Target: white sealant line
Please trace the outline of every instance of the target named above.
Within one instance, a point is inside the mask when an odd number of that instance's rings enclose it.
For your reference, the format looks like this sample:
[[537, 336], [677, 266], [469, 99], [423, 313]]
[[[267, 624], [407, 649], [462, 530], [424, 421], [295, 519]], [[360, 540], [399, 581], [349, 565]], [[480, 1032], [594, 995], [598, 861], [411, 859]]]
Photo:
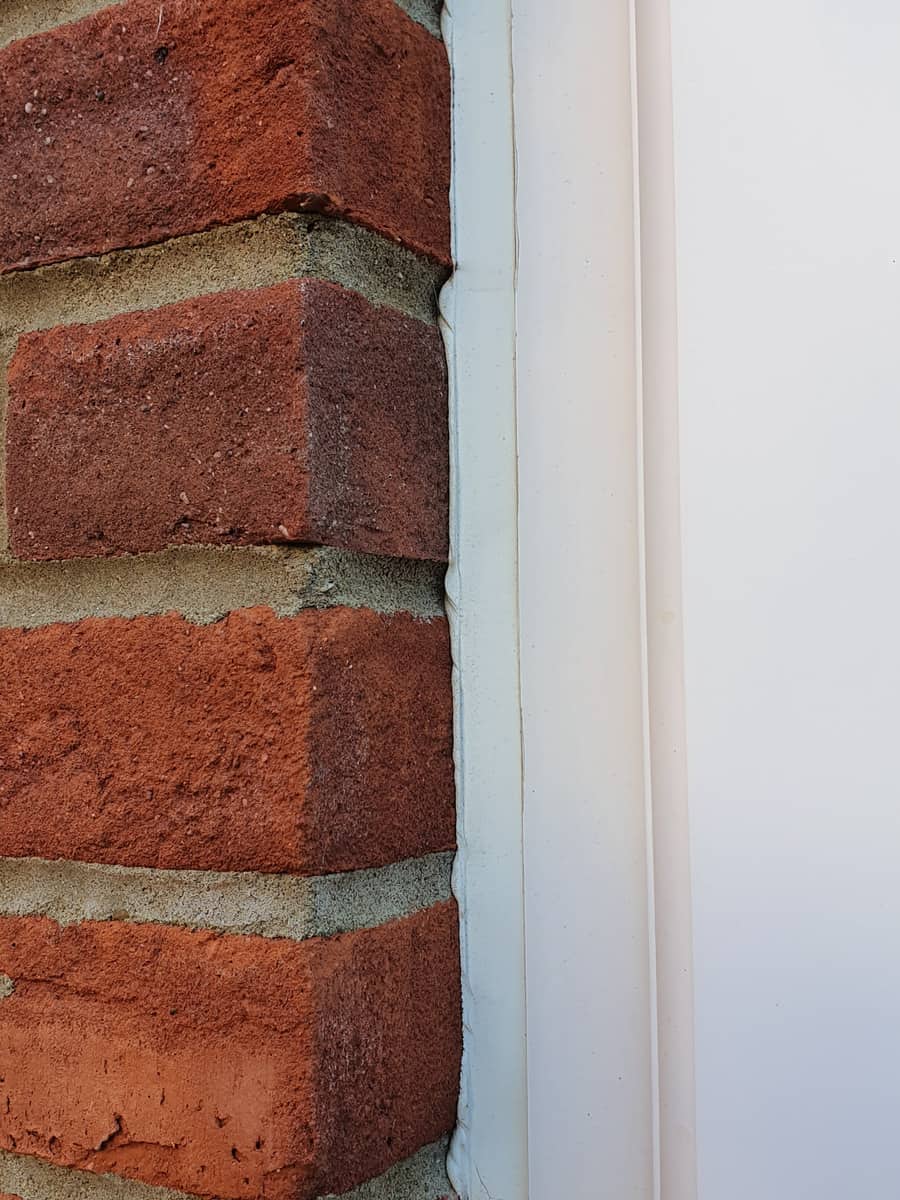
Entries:
[[525, 1200], [528, 1194], [521, 727], [519, 670], [515, 391], [515, 185], [509, 0], [455, 0], [443, 10], [443, 32], [453, 70], [453, 182], [451, 195], [455, 273], [441, 294], [440, 324], [446, 343], [450, 380], [451, 472], [451, 554], [446, 586], [454, 665], [455, 742], [459, 852], [454, 869], [454, 890], [461, 907], [464, 1044], [458, 1124], [451, 1145], [448, 1171], [463, 1200]]

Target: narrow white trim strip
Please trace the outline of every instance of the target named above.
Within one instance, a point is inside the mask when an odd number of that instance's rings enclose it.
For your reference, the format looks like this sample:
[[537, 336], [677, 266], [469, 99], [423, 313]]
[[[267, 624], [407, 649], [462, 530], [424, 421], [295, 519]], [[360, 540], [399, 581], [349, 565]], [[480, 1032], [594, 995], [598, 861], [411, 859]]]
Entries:
[[454, 163], [453, 214], [455, 275], [441, 295], [441, 313], [450, 369], [452, 470], [451, 561], [446, 587], [454, 657], [459, 854], [453, 882], [461, 905], [465, 1045], [459, 1123], [451, 1148], [450, 1171], [455, 1188], [467, 1200], [525, 1200], [528, 1195], [522, 845], [522, 790], [519, 691], [516, 519], [515, 354], [515, 254], [513, 126], [509, 0], [456, 0], [444, 12], [443, 32], [451, 57], [454, 81]]
[[654, 1200], [662, 1200], [661, 1175], [659, 1000], [654, 841], [650, 699], [650, 652], [648, 630], [647, 552], [644, 411], [641, 216], [640, 169], [640, 124], [639, 117], [637, 23], [636, 0], [630, 0], [629, 20], [632, 135], [632, 176], [634, 219], [634, 306], [637, 440], [636, 455], [639, 553], [644, 794], [647, 885], [650, 1023], [652, 1152], [653, 1164], [652, 1192]]
[[663, 1200], [697, 1200], [695, 1128], [692, 928], [684, 686], [679, 445], [674, 160], [669, 0], [634, 0], [638, 114], [641, 355], [648, 718], [656, 974], [659, 1171], [658, 1188]]
[[524, 827], [531, 1200], [650, 1200], [653, 1192], [652, 1049], [643, 704], [635, 305], [633, 126], [629, 0], [514, 0], [513, 32], [517, 166], [517, 380], [521, 642], [525, 788]]

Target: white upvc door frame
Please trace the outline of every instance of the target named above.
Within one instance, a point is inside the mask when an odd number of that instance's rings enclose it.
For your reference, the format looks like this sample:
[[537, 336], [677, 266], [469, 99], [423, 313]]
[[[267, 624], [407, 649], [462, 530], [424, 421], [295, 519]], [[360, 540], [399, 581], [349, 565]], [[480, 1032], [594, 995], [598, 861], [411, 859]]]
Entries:
[[529, 1156], [532, 1200], [651, 1200], [655, 1184], [655, 1066], [645, 725], [638, 297], [632, 12], [629, 0], [513, 0], [513, 50], [517, 176], [517, 388], [522, 706], [523, 710], [527, 1037], [529, 1060]]
[[895, 203], [900, 176], [889, 150], [897, 90], [891, 55], [900, 33], [896, 5], [877, 0], [860, 17], [850, 5], [717, 5], [706, 0], [452, 0], [445, 23], [455, 72], [455, 248], [460, 267], [444, 302], [454, 388], [454, 523], [450, 591], [456, 667], [466, 1046], [460, 1133], [454, 1142], [453, 1179], [466, 1200], [695, 1200], [700, 1191], [749, 1195], [817, 1176], [819, 1195], [862, 1177], [886, 1195], [897, 1173], [887, 1114], [897, 1091], [890, 1017], [900, 975], [890, 953], [900, 916], [891, 855], [899, 843], [891, 719], [896, 708], [895, 561], [888, 552], [896, 521], [897, 352], [891, 324], [898, 302]]
[[[654, 871], [654, 849], [679, 848], [681, 783], [668, 752], [679, 736], [680, 624], [678, 562], [665, 558], [671, 535], [672, 427], [673, 280], [669, 261], [671, 122], [665, 71], [666, 0], [449, 0], [443, 23], [454, 72], [454, 278], [441, 298], [451, 375], [453, 466], [452, 562], [447, 586], [454, 644], [460, 838], [456, 888], [462, 905], [465, 1047], [460, 1121], [450, 1158], [452, 1182], [467, 1200], [692, 1200], [693, 1145], [690, 1024], [690, 930], [684, 928], [686, 863]], [[666, 907], [665, 946], [657, 955], [654, 902]], [[656, 827], [651, 797], [656, 774], [666, 809]], [[649, 280], [648, 327], [643, 329], [641, 293]], [[654, 473], [644, 503], [644, 454]], [[655, 421], [645, 446], [644, 405]]]

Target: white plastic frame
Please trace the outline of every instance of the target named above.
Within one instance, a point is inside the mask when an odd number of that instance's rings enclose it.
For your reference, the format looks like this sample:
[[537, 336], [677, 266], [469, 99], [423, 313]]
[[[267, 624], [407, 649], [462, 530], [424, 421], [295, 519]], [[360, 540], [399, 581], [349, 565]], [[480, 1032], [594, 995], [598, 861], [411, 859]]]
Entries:
[[634, 15], [631, 0], [450, 0], [443, 25], [454, 71], [454, 245], [458, 271], [441, 299], [451, 372], [453, 465], [452, 561], [447, 586], [454, 642], [460, 835], [456, 888], [462, 904], [465, 1048], [460, 1123], [449, 1161], [454, 1186], [468, 1200], [651, 1200], [660, 1185], [652, 878], [651, 742], [644, 584], [637, 93]]

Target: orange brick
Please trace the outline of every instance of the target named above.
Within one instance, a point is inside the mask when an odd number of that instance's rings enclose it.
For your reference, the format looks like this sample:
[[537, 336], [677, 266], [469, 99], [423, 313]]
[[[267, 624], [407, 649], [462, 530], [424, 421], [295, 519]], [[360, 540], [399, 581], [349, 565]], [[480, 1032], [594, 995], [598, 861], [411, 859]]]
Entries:
[[443, 346], [438, 329], [386, 307], [375, 307], [354, 292], [313, 278], [255, 290], [218, 294], [87, 325], [65, 326], [22, 337], [9, 370], [7, 493], [12, 551], [21, 558], [47, 559], [143, 552], [180, 544], [321, 543], [354, 550], [425, 559], [446, 559], [448, 514], [447, 388]]
[[310, 874], [373, 866], [454, 846], [450, 660], [446, 622], [338, 608], [279, 619], [268, 609], [242, 610], [211, 626], [194, 626], [178, 616], [98, 620], [26, 630], [0, 630], [0, 648], [6, 681], [0, 719], [0, 854], [175, 868], [282, 871]]
[[447, 1132], [454, 1122], [461, 1039], [456, 908], [449, 901], [379, 928], [298, 943], [117, 923], [90, 923], [62, 928], [43, 918], [0, 919], [0, 970], [15, 980], [15, 992], [0, 1003], [0, 1064], [5, 1102], [0, 1108], [0, 1146], [61, 1165], [122, 1176], [224, 1200], [300, 1200], [353, 1187]]
[[389, 0], [172, 0], [129, 0], [71, 24], [10, 44], [0, 52], [0, 267], [13, 269], [150, 243], [268, 212], [311, 209], [341, 215], [449, 263], [449, 70], [444, 46]]

